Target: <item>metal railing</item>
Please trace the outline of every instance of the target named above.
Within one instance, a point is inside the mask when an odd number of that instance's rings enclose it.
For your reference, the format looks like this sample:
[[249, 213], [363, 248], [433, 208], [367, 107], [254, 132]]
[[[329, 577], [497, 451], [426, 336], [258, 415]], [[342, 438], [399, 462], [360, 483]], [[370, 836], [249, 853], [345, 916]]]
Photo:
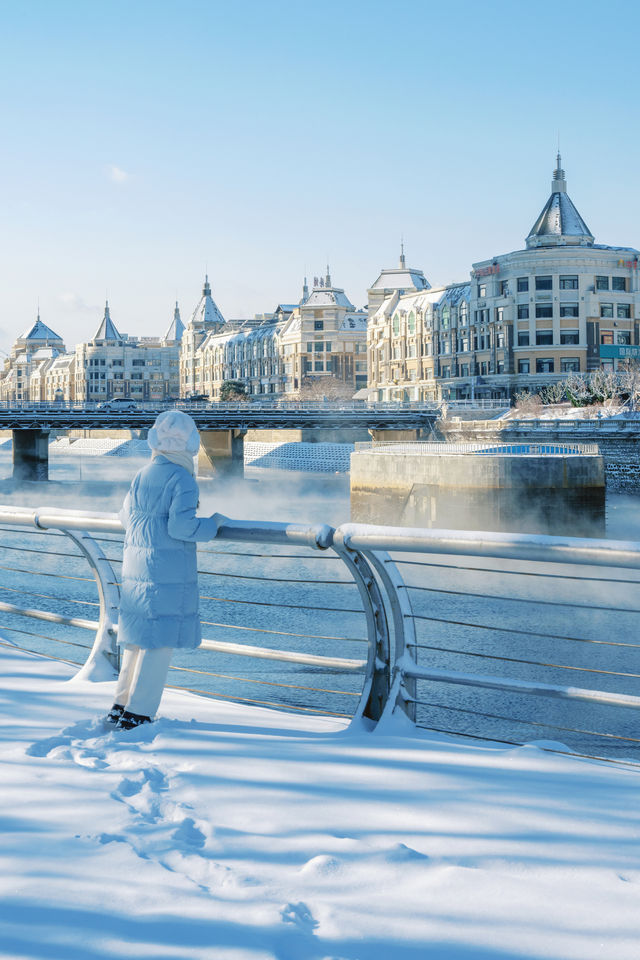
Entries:
[[[228, 521], [215, 539], [198, 550], [204, 644], [200, 650], [174, 658], [173, 673], [187, 689], [246, 702], [386, 721], [397, 710], [428, 729], [490, 741], [521, 743], [534, 737], [543, 747], [616, 761], [639, 763], [640, 653], [639, 631], [640, 543], [481, 532], [423, 530], [350, 524], [338, 527]], [[0, 507], [1, 634], [49, 640], [87, 648], [82, 676], [101, 680], [115, 675], [119, 568], [123, 533], [115, 516]], [[24, 630], [24, 620], [48, 622], [50, 634]], [[95, 633], [94, 645], [75, 643], [77, 632]], [[354, 644], [362, 644], [363, 656], [353, 656]]]
[[[214, 541], [199, 550], [200, 602], [204, 639], [197, 653], [176, 651], [172, 671], [199, 679], [198, 691], [272, 706], [379, 718], [384, 706], [389, 683], [389, 637], [382, 596], [374, 574], [364, 558], [333, 540], [333, 529], [325, 525], [309, 526], [283, 523], [227, 521]], [[39, 650], [57, 642], [89, 650], [80, 676], [95, 680], [112, 678], [118, 665], [117, 620], [119, 601], [119, 566], [122, 561], [122, 525], [112, 514], [80, 515], [73, 511], [0, 507], [0, 566], [5, 572], [0, 589], [0, 611], [6, 614], [3, 631], [39, 639]], [[15, 625], [17, 618], [45, 621], [63, 628], [77, 628], [72, 639], [69, 632], [40, 634]], [[100, 610], [99, 620], [71, 615], [71, 603]], [[257, 686], [285, 694], [268, 699], [246, 691]], [[45, 546], [24, 542], [27, 531], [33, 537], [58, 537]], [[295, 665], [286, 675], [276, 677], [266, 664]], [[92, 647], [74, 638], [78, 630], [96, 634]], [[231, 663], [251, 660], [251, 668], [240, 676]], [[71, 584], [82, 585], [79, 598], [69, 596]], [[364, 647], [361, 657], [351, 656], [354, 643]], [[47, 601], [48, 609], [30, 602], [32, 597]], [[216, 655], [213, 664], [203, 662], [202, 653]], [[70, 553], [63, 543], [68, 538], [76, 549]], [[50, 585], [33, 588], [35, 577]], [[92, 576], [85, 576], [87, 562]], [[328, 561], [332, 570], [324, 573]]]

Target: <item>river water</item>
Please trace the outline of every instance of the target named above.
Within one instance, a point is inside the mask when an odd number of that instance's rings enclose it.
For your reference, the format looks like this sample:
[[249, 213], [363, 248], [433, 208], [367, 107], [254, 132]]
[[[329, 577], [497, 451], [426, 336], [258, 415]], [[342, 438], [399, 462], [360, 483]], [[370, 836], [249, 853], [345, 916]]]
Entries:
[[[602, 579], [598, 570], [493, 561], [398, 556], [415, 617], [419, 663], [438, 668], [640, 695], [637, 595], [640, 577], [626, 572]], [[332, 554], [296, 548], [276, 549], [214, 541], [199, 548], [203, 635], [210, 639], [359, 659], [366, 658], [366, 625], [358, 593], [343, 563]], [[635, 712], [419, 681], [418, 722], [436, 730], [512, 742], [539, 741], [564, 743], [581, 753], [640, 759], [635, 730]], [[361, 675], [196, 650], [175, 655], [169, 682], [207, 693], [255, 703], [351, 715], [357, 706]], [[7, 603], [51, 609], [66, 616], [97, 618], [96, 589], [85, 565], [64, 535], [14, 530], [0, 532], [0, 599]], [[252, 469], [239, 484], [201, 480], [201, 514], [217, 511], [235, 518], [337, 524], [349, 520], [348, 478]], [[50, 484], [15, 490], [9, 481], [0, 482], [0, 503], [117, 511], [131, 478], [144, 461], [106, 457], [52, 458]], [[82, 663], [91, 641], [91, 633], [1, 613], [0, 630], [9, 643]], [[606, 506], [606, 537], [640, 541], [640, 496], [609, 493]], [[104, 537], [101, 544], [118, 577], [121, 547], [117, 537]], [[10, 458], [0, 452], [0, 476], [10, 473]]]

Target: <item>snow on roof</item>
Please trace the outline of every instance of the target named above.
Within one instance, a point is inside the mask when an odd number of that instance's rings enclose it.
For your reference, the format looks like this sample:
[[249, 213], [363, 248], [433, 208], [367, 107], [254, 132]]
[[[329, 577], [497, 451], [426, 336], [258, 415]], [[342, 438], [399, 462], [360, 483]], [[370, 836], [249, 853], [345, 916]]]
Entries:
[[179, 309], [178, 302], [176, 302], [173, 318], [170, 325], [162, 339], [166, 341], [181, 341], [185, 328], [184, 324], [182, 322]]
[[211, 290], [207, 275], [206, 275], [201, 297], [197, 305], [192, 314], [189, 322], [192, 324], [196, 323], [215, 324], [224, 324], [225, 320], [211, 295]]
[[408, 268], [405, 269], [396, 268], [390, 269], [382, 270], [379, 276], [370, 289], [396, 289], [407, 290], [414, 289], [418, 290], [429, 289], [431, 285], [426, 279], [422, 271]]
[[561, 243], [575, 243], [587, 245], [593, 244], [594, 238], [566, 191], [566, 181], [564, 171], [561, 167], [560, 153], [558, 154], [551, 195], [527, 237], [527, 247], [542, 246]]
[[333, 305], [340, 305], [353, 309], [353, 306], [346, 296], [343, 291], [329, 290], [322, 289], [313, 291], [304, 303], [304, 307], [312, 306]]

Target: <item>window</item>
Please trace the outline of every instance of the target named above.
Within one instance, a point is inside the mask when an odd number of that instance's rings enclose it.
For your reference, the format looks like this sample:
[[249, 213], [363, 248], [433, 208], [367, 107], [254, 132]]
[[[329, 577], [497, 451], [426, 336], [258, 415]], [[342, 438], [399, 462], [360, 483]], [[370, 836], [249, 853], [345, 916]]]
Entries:
[[595, 284], [596, 290], [609, 290], [609, 276], [596, 276], [595, 280]]
[[579, 315], [579, 303], [560, 303], [560, 317], [566, 317], [577, 318]]
[[527, 292], [529, 289], [529, 281], [528, 277], [519, 277], [517, 280], [517, 292]]
[[114, 359], [112, 362], [112, 366], [119, 366], [119, 367], [123, 366], [123, 360], [119, 359]]
[[553, 344], [553, 330], [536, 330], [536, 345], [549, 345]]
[[561, 358], [561, 372], [565, 373], [574, 372], [579, 372], [580, 366], [579, 358]]
[[133, 359], [132, 362], [132, 366], [144, 366], [145, 364], [145, 360], [143, 359]]
[[504, 309], [503, 307], [500, 307], [496, 308], [496, 322], [498, 323], [502, 323], [504, 318]]
[[626, 279], [623, 277], [612, 277], [612, 290], [617, 291], [626, 291]]
[[552, 290], [552, 276], [539, 276], [535, 278], [535, 288], [537, 291]]
[[314, 350], [316, 352], [323, 352], [324, 347], [324, 343], [322, 341], [318, 341], [313, 344]]
[[319, 331], [323, 330], [324, 328], [324, 324], [323, 320], [315, 320], [314, 323], [314, 330]]
[[579, 344], [579, 330], [560, 330], [560, 341], [561, 345], [572, 344]]
[[505, 366], [504, 361], [498, 361], [497, 366], [497, 373], [500, 374], [504, 374], [505, 370]]
[[613, 304], [609, 304], [601, 303], [600, 316], [604, 318], [613, 318]]
[[530, 359], [519, 359], [518, 362], [518, 374], [530, 374]]
[[504, 280], [500, 281], [499, 288], [500, 295], [504, 296], [509, 294], [509, 288], [508, 281]]
[[416, 321], [415, 315], [412, 311], [409, 316], [408, 321], [408, 331], [411, 335], [415, 333]]
[[503, 332], [499, 332], [498, 334], [497, 332], [497, 345], [496, 343], [497, 348], [504, 348], [505, 342], [505, 337]]
[[552, 304], [540, 304], [536, 304], [535, 312], [536, 318], [552, 318], [553, 314], [553, 308]]
[[578, 276], [568, 275], [561, 275], [559, 279], [559, 286], [560, 290], [578, 290]]
[[481, 375], [487, 375], [488, 371], [488, 364], [485, 360], [480, 363], [480, 369]]
[[142, 378], [142, 374], [140, 373], [132, 373], [130, 379], [133, 380], [141, 380]]
[[613, 344], [613, 331], [601, 331], [600, 339], [600, 343], [604, 345], [609, 345]]
[[520, 304], [517, 308], [517, 319], [529, 319], [529, 308], [528, 304]]
[[622, 345], [631, 345], [631, 335], [630, 331], [621, 331], [616, 333], [616, 340], [617, 344]]
[[536, 373], [554, 373], [554, 362], [553, 358], [540, 358], [536, 360]]
[[481, 298], [485, 298], [487, 294], [487, 287], [486, 283], [479, 283], [478, 286], [478, 297]]
[[396, 314], [393, 318], [393, 334], [397, 336], [399, 334], [400, 328], [400, 323], [399, 316]]
[[314, 371], [323, 371], [324, 369], [324, 362], [320, 360], [316, 360], [314, 363]]
[[444, 378], [448, 378], [450, 375], [450, 367], [448, 366], [443, 366], [442, 369], [441, 376]]
[[518, 346], [529, 346], [530, 338], [529, 331], [518, 331]]
[[631, 308], [630, 304], [617, 304], [617, 317], [624, 319], [630, 319], [631, 315]]

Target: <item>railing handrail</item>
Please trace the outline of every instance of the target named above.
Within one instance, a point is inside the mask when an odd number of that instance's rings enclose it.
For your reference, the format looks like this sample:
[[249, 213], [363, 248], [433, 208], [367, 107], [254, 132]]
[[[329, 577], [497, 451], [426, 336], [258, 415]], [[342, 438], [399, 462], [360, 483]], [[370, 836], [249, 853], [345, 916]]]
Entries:
[[348, 546], [355, 550], [461, 555], [502, 559], [539, 560], [548, 562], [611, 566], [640, 570], [640, 541], [621, 541], [482, 531], [469, 531], [397, 527], [349, 523], [338, 528]]
[[[415, 719], [416, 681], [421, 680], [625, 707], [640, 707], [640, 698], [623, 693], [442, 669], [417, 663], [414, 617], [408, 590], [390, 553], [475, 557], [640, 570], [640, 542], [603, 540], [542, 535], [419, 529], [348, 523], [335, 529], [325, 524], [312, 525], [228, 520], [221, 527], [219, 537], [225, 540], [302, 546], [316, 550], [333, 549], [346, 565], [360, 593], [367, 622], [368, 654], [366, 661], [245, 645], [219, 640], [204, 640], [204, 648], [222, 652], [366, 674], [358, 714], [377, 720], [399, 708]], [[123, 528], [116, 514], [0, 506], [0, 523], [63, 531], [74, 541], [93, 568], [100, 590], [100, 623], [1, 603], [0, 610], [90, 629], [98, 627], [95, 645], [83, 673], [86, 678], [105, 679], [97, 670], [92, 675], [89, 667], [114, 650], [117, 610], [117, 584], [110, 563], [88, 531], [122, 533]], [[395, 647], [393, 674], [389, 644], [389, 623], [393, 628]]]

